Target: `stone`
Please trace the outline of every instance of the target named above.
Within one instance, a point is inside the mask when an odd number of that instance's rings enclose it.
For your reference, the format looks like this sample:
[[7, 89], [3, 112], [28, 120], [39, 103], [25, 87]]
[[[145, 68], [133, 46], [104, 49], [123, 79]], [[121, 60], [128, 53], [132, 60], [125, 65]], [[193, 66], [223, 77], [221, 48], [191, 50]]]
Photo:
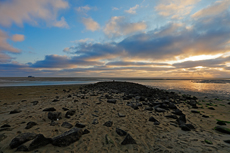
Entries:
[[185, 124], [188, 128], [192, 130], [196, 128], [191, 124]]
[[69, 128], [69, 129], [73, 127], [73, 125], [67, 122], [63, 122], [61, 126], [65, 128]]
[[106, 144], [114, 144], [114, 143], [110, 137], [109, 138], [108, 134], [106, 134], [105, 137]]
[[37, 101], [30, 102], [34, 105], [37, 105], [38, 103], [38, 101]]
[[53, 107], [48, 107], [50, 108], [46, 108], [42, 111], [55, 111], [57, 110]]
[[93, 124], [98, 124], [99, 123], [97, 119], [94, 119], [92, 123]]
[[0, 127], [3, 128], [12, 127], [8, 124], [5, 124]]
[[22, 112], [20, 111], [22, 110], [14, 109], [16, 110], [10, 111], [10, 114], [14, 114]]
[[55, 99], [51, 102], [58, 102], [59, 100], [58, 99]]
[[70, 110], [67, 108], [63, 107], [62, 109], [65, 111]]
[[151, 107], [145, 107], [145, 110], [152, 111], [154, 109]]
[[9, 145], [11, 149], [15, 148], [28, 141], [33, 139], [38, 135], [34, 133], [21, 133], [21, 134], [17, 136], [13, 139], [12, 140], [10, 144]]
[[226, 125], [225, 121], [217, 121], [217, 123], [215, 124], [222, 125]]
[[149, 121], [154, 122], [154, 125], [159, 125], [161, 123], [154, 118], [155, 117], [151, 117], [150, 116]]
[[82, 128], [84, 128], [86, 125], [80, 123], [76, 123], [75, 127]]
[[136, 144], [136, 141], [132, 138], [130, 134], [127, 134], [123, 141], [122, 141], [121, 145], [132, 144]]
[[228, 134], [230, 134], [230, 129], [229, 129], [225, 127], [220, 126], [216, 126], [214, 129], [217, 131]]
[[91, 132], [87, 129], [86, 128], [83, 132], [83, 134], [87, 134]]
[[118, 113], [118, 116], [121, 117], [125, 117], [127, 116], [121, 113]]
[[168, 118], [177, 119], [179, 118], [175, 115], [166, 115], [165, 117]]
[[131, 104], [131, 107], [135, 110], [139, 109], [137, 105]]
[[205, 142], [208, 144], [213, 144], [210, 140], [206, 139], [205, 138]]
[[177, 109], [176, 105], [170, 102], [168, 105], [168, 108], [173, 109]]
[[19, 145], [21, 146], [17, 147], [16, 152], [21, 151], [26, 152], [30, 150], [24, 145]]
[[158, 107], [159, 108], [155, 108], [155, 111], [160, 112], [166, 112], [166, 110]]
[[51, 121], [55, 121], [61, 119], [61, 112], [50, 112], [48, 113], [48, 117]]
[[172, 111], [173, 114], [178, 115], [183, 115], [182, 111], [178, 109], [176, 109], [176, 111], [175, 109], [173, 113]]
[[50, 138], [45, 138], [44, 135], [40, 134], [39, 133], [36, 137], [31, 143], [28, 148], [29, 150], [33, 150], [46, 145], [52, 143], [52, 139]]
[[4, 134], [0, 134], [0, 142], [8, 137], [3, 133]]
[[38, 124], [35, 122], [28, 122], [26, 127], [25, 128], [25, 129], [29, 129]]
[[75, 113], [77, 111], [73, 109], [69, 110], [68, 110], [65, 115], [66, 118], [70, 118], [71, 115], [72, 117]]
[[179, 126], [181, 127], [180, 128], [184, 131], [191, 131], [189, 127], [187, 126], [185, 125], [187, 124], [183, 124]]
[[223, 141], [230, 144], [230, 140], [225, 140]]
[[192, 113], [200, 113], [200, 111], [195, 110], [191, 110]]
[[184, 114], [183, 115], [179, 115], [181, 116], [177, 119], [180, 120], [185, 123], [186, 123], [186, 118]]
[[210, 117], [206, 115], [202, 115], [202, 117], [207, 118], [208, 118]]
[[51, 121], [50, 126], [54, 126], [59, 125], [59, 123], [54, 121]]
[[128, 133], [123, 130], [119, 128], [116, 128], [116, 133], [121, 136], [124, 136]]
[[214, 110], [216, 109], [212, 107], [208, 107], [208, 109], [213, 110]]
[[79, 140], [83, 133], [82, 129], [80, 128], [72, 128], [71, 130], [67, 131], [60, 135], [56, 137], [52, 138], [52, 144], [55, 146], [64, 147], [70, 145], [70, 144], [75, 142]]
[[108, 99], [107, 102], [110, 103], [116, 104], [116, 99]]
[[110, 127], [114, 124], [113, 123], [112, 121], [108, 121], [106, 122], [102, 125], [109, 127]]

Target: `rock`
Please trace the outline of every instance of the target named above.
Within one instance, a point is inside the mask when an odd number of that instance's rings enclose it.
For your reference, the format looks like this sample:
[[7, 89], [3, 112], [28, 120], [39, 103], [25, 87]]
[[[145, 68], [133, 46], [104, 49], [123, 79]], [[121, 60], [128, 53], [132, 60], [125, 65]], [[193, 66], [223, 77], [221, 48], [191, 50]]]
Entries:
[[8, 137], [3, 133], [4, 134], [0, 134], [0, 142]]
[[225, 140], [223, 141], [230, 144], [230, 140]]
[[152, 111], [154, 109], [151, 107], [145, 107], [145, 110]]
[[48, 117], [51, 121], [55, 121], [61, 119], [61, 112], [50, 112], [48, 113]]
[[14, 114], [22, 112], [20, 111], [22, 110], [14, 109], [16, 110], [10, 111], [10, 114]]
[[230, 105], [230, 101], [228, 104]]
[[135, 110], [139, 109], [137, 105], [131, 104], [131, 107]]
[[186, 123], [186, 119], [185, 115], [180, 115], [179, 119], [177, 120], [180, 120], [185, 123]]
[[19, 135], [13, 139], [9, 145], [11, 149], [15, 148], [28, 141], [33, 139], [38, 135], [34, 133], [23, 133]]
[[108, 99], [107, 102], [110, 103], [116, 104], [116, 99]]
[[62, 109], [65, 111], [70, 110], [67, 108], [63, 107]]
[[42, 111], [55, 111], [57, 110], [53, 107], [49, 107], [51, 108], [46, 108]]
[[24, 145], [19, 145], [21, 146], [17, 147], [16, 152], [21, 151], [25, 152], [30, 150]]
[[50, 126], [54, 126], [59, 125], [59, 123], [54, 121], [51, 121]]
[[25, 129], [29, 129], [38, 124], [34, 122], [28, 122], [26, 127], [25, 128]]
[[87, 129], [86, 128], [83, 132], [83, 134], [87, 134], [91, 132]]
[[173, 109], [177, 109], [176, 105], [170, 102], [168, 105], [168, 108]]
[[72, 128], [72, 129], [56, 137], [52, 138], [52, 144], [55, 146], [64, 147], [70, 145], [70, 144], [75, 142], [79, 140], [82, 135], [83, 132], [82, 129], [78, 128]]
[[226, 125], [225, 121], [217, 121], [217, 123], [215, 124], [222, 125]]
[[38, 134], [36, 137], [31, 143], [28, 148], [29, 150], [33, 150], [46, 145], [52, 143], [52, 139], [50, 138], [45, 138], [42, 134]]
[[178, 109], [177, 109], [175, 110], [173, 110], [175, 111], [171, 113], [178, 115], [183, 115], [182, 111]]
[[191, 124], [185, 124], [188, 128], [192, 130], [196, 128]]
[[136, 141], [132, 138], [130, 134], [127, 134], [123, 141], [122, 141], [121, 145], [132, 144], [136, 144]]
[[65, 128], [69, 128], [69, 129], [73, 127], [73, 125], [67, 122], [63, 122], [61, 126]]
[[158, 107], [158, 108], [155, 109], [155, 111], [160, 112], [166, 112], [166, 110]]
[[38, 103], [38, 101], [37, 101], [30, 102], [34, 105], [37, 105]]
[[75, 127], [82, 128], [84, 128], [86, 125], [80, 123], [76, 123]]
[[127, 116], [121, 113], [118, 113], [118, 116], [121, 117], [125, 117]]
[[109, 138], [108, 134], [106, 134], [105, 137], [106, 144], [114, 144], [114, 143], [110, 137]]
[[92, 123], [93, 124], [98, 124], [99, 123], [97, 119], [94, 119]]
[[210, 117], [206, 115], [202, 115], [202, 117], [207, 118], [208, 118]]
[[230, 129], [229, 129], [225, 127], [220, 126], [216, 126], [214, 129], [218, 131], [223, 133], [230, 134]]
[[208, 109], [212, 110], [216, 110], [212, 107], [208, 107]]
[[192, 113], [200, 113], [200, 111], [195, 110], [191, 110]]
[[174, 119], [178, 119], [179, 118], [175, 115], [166, 115], [165, 117]]
[[210, 140], [206, 139], [205, 138], [205, 142], [208, 144], [213, 144]]
[[8, 124], [5, 124], [1, 126], [1, 128], [12, 127]]
[[189, 127], [187, 126], [185, 125], [187, 124], [181, 124], [180, 127], [183, 131], [191, 131]]
[[109, 127], [110, 127], [114, 124], [113, 123], [112, 121], [108, 121], [106, 122], [102, 125]]
[[116, 133], [121, 136], [124, 136], [128, 133], [123, 130], [118, 128], [117, 128], [116, 129]]
[[59, 100], [58, 99], [55, 99], [51, 102], [58, 102]]
[[150, 116], [149, 121], [154, 122], [154, 125], [159, 125], [161, 123], [154, 118], [155, 117], [151, 117]]
[[77, 111], [73, 109], [69, 110], [68, 110], [65, 115], [66, 118], [70, 118], [71, 115], [72, 117], [75, 113]]

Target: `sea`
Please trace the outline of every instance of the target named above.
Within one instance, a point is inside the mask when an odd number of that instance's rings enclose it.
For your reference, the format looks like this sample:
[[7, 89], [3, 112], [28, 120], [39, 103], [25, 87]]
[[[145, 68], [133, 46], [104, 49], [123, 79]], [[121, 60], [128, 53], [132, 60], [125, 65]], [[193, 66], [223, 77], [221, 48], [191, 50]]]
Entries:
[[108, 78], [88, 77], [0, 77], [0, 87], [28, 86], [61, 85], [87, 84], [92, 84], [97, 82], [108, 81], [117, 81], [132, 82], [137, 83], [148, 86], [154, 88], [162, 89], [170, 91], [177, 92], [185, 94], [191, 94], [201, 96], [211, 96], [214, 98], [230, 99], [230, 79], [224, 78], [226, 79], [199, 79], [189, 78], [191, 79], [185, 78], [187, 79], [181, 78], [180, 79], [174, 78]]

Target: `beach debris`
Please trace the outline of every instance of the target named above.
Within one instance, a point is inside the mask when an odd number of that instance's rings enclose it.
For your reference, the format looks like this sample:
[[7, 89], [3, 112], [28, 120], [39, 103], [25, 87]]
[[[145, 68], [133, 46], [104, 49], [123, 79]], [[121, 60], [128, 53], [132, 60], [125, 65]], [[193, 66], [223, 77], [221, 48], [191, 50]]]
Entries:
[[43, 134], [38, 134], [35, 139], [31, 142], [28, 148], [28, 150], [33, 150], [46, 145], [52, 143], [52, 139], [50, 138], [45, 138]]
[[69, 128], [69, 129], [73, 127], [73, 125], [67, 122], [63, 122], [61, 126], [65, 128]]
[[43, 109], [43, 111], [55, 111], [57, 110], [53, 107], [51, 107]]
[[228, 134], [230, 134], [230, 129], [229, 129], [225, 127], [220, 126], [216, 126], [214, 129], [217, 131]]
[[124, 136], [128, 133], [123, 130], [119, 128], [116, 128], [116, 133], [121, 136]]
[[122, 141], [121, 145], [132, 144], [136, 144], [136, 141], [132, 138], [130, 134], [127, 134], [123, 141]]
[[9, 145], [11, 149], [15, 148], [28, 141], [33, 139], [38, 135], [34, 133], [21, 133], [21, 134], [17, 136], [11, 141]]
[[38, 124], [35, 122], [28, 122], [26, 127], [25, 128], [25, 129], [29, 129]]
[[75, 127], [81, 128], [85, 128], [83, 127], [87, 126], [81, 123], [76, 123]]
[[72, 110], [68, 110], [65, 115], [66, 118], [70, 118], [70, 116], [73, 116], [75, 114], [76, 110], [74, 109], [70, 109]]
[[55, 146], [64, 147], [70, 145], [70, 144], [75, 142], [79, 140], [82, 135], [83, 132], [81, 128], [74, 128], [76, 127], [72, 128], [71, 130], [67, 131], [60, 135], [56, 137], [52, 138], [52, 144]]
[[55, 121], [61, 119], [61, 112], [50, 112], [48, 113], [48, 117], [51, 121]]
[[102, 125], [109, 127], [110, 127], [114, 124], [113, 123], [112, 121], [108, 121], [106, 122]]
[[10, 111], [10, 114], [14, 114], [22, 112], [20, 111], [22, 110], [14, 109], [16, 110]]

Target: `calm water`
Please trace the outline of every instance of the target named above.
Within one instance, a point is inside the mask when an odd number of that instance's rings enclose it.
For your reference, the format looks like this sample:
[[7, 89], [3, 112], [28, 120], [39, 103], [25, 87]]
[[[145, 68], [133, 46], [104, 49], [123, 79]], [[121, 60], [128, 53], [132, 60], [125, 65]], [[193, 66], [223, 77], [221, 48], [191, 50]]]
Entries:
[[122, 81], [133, 82], [138, 83], [156, 88], [163, 89], [185, 93], [188, 92], [192, 92], [195, 94], [205, 94], [216, 95], [222, 97], [228, 98], [228, 97], [230, 93], [230, 83], [228, 79], [222, 80], [171, 80], [167, 79], [163, 80], [157, 79], [159, 80], [153, 79], [145, 79], [137, 78], [139, 79], [115, 78], [0, 78], [0, 87], [9, 86], [31, 86], [52, 85], [59, 85], [80, 84], [87, 84], [94, 83], [102, 81], [112, 81], [110, 80]]

